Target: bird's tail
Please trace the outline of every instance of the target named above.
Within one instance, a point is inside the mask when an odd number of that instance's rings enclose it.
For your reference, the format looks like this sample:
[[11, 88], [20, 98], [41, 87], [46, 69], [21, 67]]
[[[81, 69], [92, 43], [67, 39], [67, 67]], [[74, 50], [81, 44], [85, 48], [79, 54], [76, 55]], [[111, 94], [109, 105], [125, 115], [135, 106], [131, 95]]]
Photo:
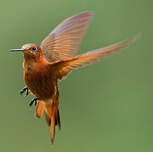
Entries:
[[37, 119], [38, 118], [41, 118], [43, 114], [45, 106], [45, 105], [42, 101], [38, 100], [40, 101], [37, 101], [36, 114]]
[[58, 104], [57, 104], [51, 103], [53, 104], [45, 104], [45, 112], [46, 120], [48, 124], [50, 127], [50, 135], [52, 144], [54, 143], [55, 133], [55, 126], [58, 125], [59, 127], [60, 128], [61, 128], [60, 117], [59, 111], [58, 108]]

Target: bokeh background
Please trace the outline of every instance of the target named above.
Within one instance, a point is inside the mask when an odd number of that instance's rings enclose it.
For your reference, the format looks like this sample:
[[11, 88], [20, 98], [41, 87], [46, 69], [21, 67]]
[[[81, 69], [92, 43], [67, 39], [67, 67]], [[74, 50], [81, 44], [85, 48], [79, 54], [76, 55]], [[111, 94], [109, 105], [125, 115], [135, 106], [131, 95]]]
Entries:
[[[153, 0], [45, 0], [41, 1], [35, 0], [0, 0], [0, 7], [0, 70], [0, 101], [0, 151], [10, 152], [86, 152], [143, 152], [153, 152], [153, 44]], [[35, 107], [29, 107], [28, 102], [33, 96], [25, 97], [19, 95], [19, 90], [24, 86], [22, 64], [22, 54], [12, 53], [8, 53], [8, 50], [14, 48], [20, 48], [23, 44], [31, 42], [39, 44], [44, 37], [58, 24], [65, 18], [86, 10], [92, 11], [94, 16], [81, 45], [79, 53], [98, 48], [126, 39], [140, 32], [142, 37], [135, 43], [123, 50], [109, 57], [102, 61], [88, 67], [74, 71], [68, 78], [60, 83], [60, 109], [62, 125], [62, 131], [56, 130], [56, 136], [55, 145], [51, 147], [49, 135], [49, 129], [45, 122], [44, 118], [39, 120], [34, 117]]]

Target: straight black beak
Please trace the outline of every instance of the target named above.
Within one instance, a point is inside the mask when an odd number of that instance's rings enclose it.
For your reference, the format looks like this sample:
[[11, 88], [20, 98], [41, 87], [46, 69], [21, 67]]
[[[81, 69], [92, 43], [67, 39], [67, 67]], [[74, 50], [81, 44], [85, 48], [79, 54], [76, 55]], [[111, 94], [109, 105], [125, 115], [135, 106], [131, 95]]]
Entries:
[[20, 51], [24, 51], [24, 49], [12, 49], [10, 50], [9, 51], [9, 52], [13, 52]]

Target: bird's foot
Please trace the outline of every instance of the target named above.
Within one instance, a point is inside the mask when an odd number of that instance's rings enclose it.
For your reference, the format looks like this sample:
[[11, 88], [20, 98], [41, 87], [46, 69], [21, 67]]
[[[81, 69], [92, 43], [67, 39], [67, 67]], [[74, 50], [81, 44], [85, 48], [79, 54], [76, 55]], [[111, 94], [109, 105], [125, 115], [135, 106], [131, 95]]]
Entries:
[[37, 103], [38, 98], [34, 98], [30, 101], [29, 106], [32, 106], [33, 104], [34, 102], [36, 107]]
[[28, 88], [26, 86], [20, 90], [20, 92], [21, 96], [24, 92], [26, 92], [25, 97], [28, 96], [29, 92]]

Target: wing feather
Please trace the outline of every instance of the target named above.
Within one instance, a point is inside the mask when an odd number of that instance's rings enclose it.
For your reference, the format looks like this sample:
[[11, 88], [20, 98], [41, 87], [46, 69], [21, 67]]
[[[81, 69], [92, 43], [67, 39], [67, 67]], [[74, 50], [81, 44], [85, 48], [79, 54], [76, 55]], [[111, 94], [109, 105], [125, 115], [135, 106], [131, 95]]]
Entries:
[[44, 54], [48, 61], [53, 62], [57, 61], [63, 59], [61, 60], [72, 57], [77, 54], [76, 53], [79, 47], [80, 43], [81, 40], [88, 25], [90, 19], [92, 15], [90, 12], [84, 12], [77, 15], [71, 17], [65, 20], [60, 24], [43, 40], [41, 44], [41, 48]]
[[60, 79], [61, 79], [74, 69], [86, 66], [86, 65], [91, 64], [102, 59], [106, 56], [111, 54], [114, 53], [122, 48], [124, 48], [128, 46], [128, 45], [136, 40], [136, 37], [132, 37], [134, 38], [124, 41], [123, 41], [119, 43], [114, 44], [110, 46], [108, 46], [104, 48], [99, 49], [91, 51], [88, 52], [77, 56], [72, 58], [57, 62], [51, 65], [56, 69], [57, 73], [57, 77]]

